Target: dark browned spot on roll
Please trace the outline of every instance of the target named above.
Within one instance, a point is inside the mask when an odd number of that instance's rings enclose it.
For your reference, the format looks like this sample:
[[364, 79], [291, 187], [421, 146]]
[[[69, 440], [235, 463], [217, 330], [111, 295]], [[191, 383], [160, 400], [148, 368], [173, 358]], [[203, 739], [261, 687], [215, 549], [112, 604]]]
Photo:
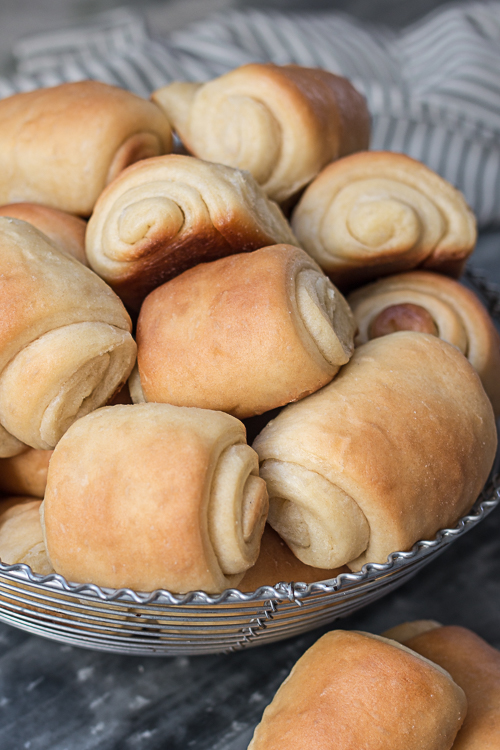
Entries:
[[393, 305], [383, 310], [371, 323], [369, 329], [369, 333], [370, 339], [372, 339], [400, 331], [411, 331], [427, 333], [438, 336], [438, 330], [432, 317], [426, 309], [418, 305], [407, 303]]

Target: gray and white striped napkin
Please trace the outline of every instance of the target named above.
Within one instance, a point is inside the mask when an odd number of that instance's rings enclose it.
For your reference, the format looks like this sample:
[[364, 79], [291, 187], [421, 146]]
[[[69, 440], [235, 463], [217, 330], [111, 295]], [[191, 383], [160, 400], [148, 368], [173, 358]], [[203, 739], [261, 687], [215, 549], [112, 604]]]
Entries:
[[372, 148], [405, 152], [427, 164], [464, 192], [481, 225], [500, 224], [500, 2], [471, 2], [439, 10], [400, 32], [370, 27], [338, 13], [267, 13], [255, 10], [225, 12], [173, 33], [160, 42], [152, 40], [140, 15], [123, 8], [101, 16], [87, 26], [31, 37], [15, 46], [16, 74], [9, 79], [0, 79], [0, 96], [67, 81], [91, 78], [116, 84], [144, 96], [172, 80], [207, 80], [251, 60], [318, 66], [349, 78], [366, 97], [373, 120]]

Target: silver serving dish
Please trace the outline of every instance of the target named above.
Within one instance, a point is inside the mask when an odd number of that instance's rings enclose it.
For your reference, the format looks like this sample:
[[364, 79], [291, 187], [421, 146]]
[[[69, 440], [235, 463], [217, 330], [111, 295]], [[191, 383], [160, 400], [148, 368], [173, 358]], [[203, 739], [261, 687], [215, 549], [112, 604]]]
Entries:
[[145, 655], [191, 655], [233, 651], [292, 636], [348, 615], [383, 596], [402, 584], [445, 550], [447, 546], [487, 516], [500, 502], [500, 476], [497, 475], [488, 485], [468, 515], [464, 516], [454, 528], [439, 531], [434, 540], [417, 542], [410, 552], [393, 552], [384, 564], [367, 563], [359, 573], [343, 573], [333, 579], [309, 584], [284, 582], [271, 587], [264, 586], [251, 593], [243, 593], [236, 589], [229, 589], [214, 597], [200, 591], [176, 595], [164, 590], [142, 593], [126, 589], [104, 589], [92, 584], [73, 584], [57, 574], [41, 577], [24, 564], [10, 565], [0, 563], [0, 619], [23, 630], [74, 645], [111, 652]]
[[[36, 574], [26, 564], [8, 565], [0, 562], [0, 620], [29, 632], [74, 645], [110, 652], [144, 655], [190, 655], [233, 651], [290, 637], [346, 616], [374, 601], [401, 585], [438, 556], [456, 539], [462, 536], [490, 513], [500, 502], [500, 475], [494, 475], [469, 513], [460, 519], [454, 528], [440, 530], [434, 539], [417, 542], [410, 551], [392, 553], [385, 564], [367, 563], [359, 573], [342, 573], [336, 578], [311, 584], [288, 582], [262, 587], [249, 594], [232, 588], [215, 597], [199, 591], [178, 596], [162, 589], [149, 593], [101, 588], [93, 584], [70, 583], [59, 574], [44, 576]], [[500, 292], [479, 275], [468, 273], [469, 280], [483, 295], [492, 314], [500, 315]]]

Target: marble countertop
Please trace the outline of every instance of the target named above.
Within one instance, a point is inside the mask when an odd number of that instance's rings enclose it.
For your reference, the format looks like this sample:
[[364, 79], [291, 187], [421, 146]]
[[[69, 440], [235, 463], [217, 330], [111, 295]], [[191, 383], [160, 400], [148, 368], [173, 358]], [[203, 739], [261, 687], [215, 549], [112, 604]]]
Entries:
[[[0, 749], [5, 750], [204, 750], [244, 750], [266, 704], [299, 656], [328, 628], [319, 629], [302, 636], [231, 655], [160, 658], [128, 657], [82, 650], [37, 637], [0, 623]], [[378, 633], [402, 621], [423, 618], [469, 627], [500, 649], [500, 510], [496, 510], [402, 588], [335, 625]], [[92, 12], [126, 4], [109, 1], [41, 0], [35, 5], [27, 0], [4, 0], [0, 12], [0, 67], [7, 71], [10, 45], [24, 34], [73, 23]], [[231, 0], [146, 0], [140, 5], [156, 31], [171, 29], [231, 5], [244, 4]], [[437, 4], [431, 0], [409, 5], [397, 0], [359, 0], [348, 5], [357, 16], [383, 21], [392, 17], [399, 24], [412, 19], [419, 7], [424, 13]], [[500, 284], [500, 232], [483, 232], [470, 266], [484, 271], [490, 281]], [[294, 0], [293, 7], [347, 7], [348, 3]], [[285, 2], [274, 0], [273, 7], [282, 8]]]

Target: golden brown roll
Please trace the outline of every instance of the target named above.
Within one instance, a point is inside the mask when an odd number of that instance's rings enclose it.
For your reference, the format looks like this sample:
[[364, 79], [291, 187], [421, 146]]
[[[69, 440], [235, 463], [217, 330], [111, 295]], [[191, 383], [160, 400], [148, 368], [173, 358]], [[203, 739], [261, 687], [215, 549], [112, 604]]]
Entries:
[[24, 495], [43, 499], [46, 485], [48, 466], [53, 451], [47, 450], [38, 450], [29, 448], [20, 454], [0, 460], [0, 493], [7, 495]]
[[299, 659], [265, 711], [261, 722], [256, 729], [248, 750], [345, 750], [449, 750], [466, 714], [467, 704], [463, 691], [443, 669], [393, 641], [366, 633], [335, 630], [324, 635]]
[[357, 321], [358, 329], [356, 344], [362, 344], [373, 338], [400, 330], [413, 330], [434, 334], [454, 345], [467, 357], [476, 370], [491, 401], [496, 415], [500, 415], [500, 338], [488, 313], [475, 294], [457, 282], [438, 274], [422, 271], [415, 271], [386, 278], [357, 290], [349, 296], [348, 300]]
[[[288, 245], [275, 245], [244, 254], [235, 255], [193, 268], [153, 291], [143, 303], [137, 326], [138, 366], [144, 400], [222, 410], [243, 419], [299, 399], [317, 390], [330, 381], [352, 354], [355, 326], [347, 302], [304, 251]], [[141, 400], [132, 385], [132, 397]]]
[[80, 218], [59, 210], [39, 204], [24, 202], [0, 206], [0, 216], [5, 216], [20, 219], [29, 223], [46, 235], [61, 252], [71, 255], [82, 263], [88, 266], [85, 253], [85, 240], [86, 222]]
[[402, 332], [376, 339], [360, 347], [331, 384], [301, 402], [288, 406], [264, 428], [253, 444], [261, 463], [261, 475], [267, 482], [270, 500], [269, 522], [303, 562], [317, 567], [330, 568], [345, 564], [357, 572], [367, 562], [384, 563], [391, 552], [410, 549], [417, 540], [433, 538], [438, 529], [452, 525], [473, 505], [487, 478], [494, 459], [497, 438], [492, 407], [473, 368], [456, 348], [427, 333]]
[[245, 574], [238, 587], [242, 592], [252, 592], [262, 586], [273, 586], [280, 582], [297, 582], [310, 583], [335, 578], [341, 573], [350, 571], [347, 567], [331, 569], [321, 569], [306, 565], [297, 558], [286, 544], [270, 526], [266, 524], [262, 538], [259, 556], [255, 563]]
[[48, 575], [54, 571], [48, 559], [43, 538], [39, 509], [41, 505], [41, 500], [30, 497], [14, 497], [0, 500], [0, 560], [4, 563], [10, 565], [21, 563], [29, 565], [34, 572], [43, 575]]
[[137, 310], [146, 295], [156, 287], [199, 263], [281, 242], [296, 244], [295, 237], [277, 205], [269, 201], [249, 174], [220, 165], [207, 163], [189, 156], [172, 154], [137, 164], [128, 169], [108, 187], [100, 197], [88, 225], [86, 240], [87, 257], [92, 268], [114, 288], [127, 305]]
[[306, 190], [293, 214], [292, 227], [302, 247], [314, 257], [323, 269], [341, 289], [347, 289], [381, 276], [421, 267], [458, 277], [476, 244], [476, 227], [474, 215], [468, 207], [461, 193], [445, 180], [421, 163], [405, 155], [391, 152], [365, 152], [347, 157], [328, 166]]
[[59, 252], [46, 236], [30, 225], [20, 220], [0, 217], [0, 422], [7, 432], [31, 447], [46, 450], [52, 448], [73, 421], [105, 403], [127, 378], [134, 364], [136, 347], [130, 333], [131, 321], [120, 300], [102, 280], [76, 260]]
[[70, 580], [147, 591], [163, 588], [180, 593], [200, 589], [214, 594], [240, 582], [245, 572], [257, 559], [268, 507], [267, 491], [264, 481], [258, 477], [258, 457], [245, 441], [245, 429], [241, 422], [226, 414], [207, 410], [182, 408], [164, 404], [143, 404], [106, 407], [90, 414], [73, 425], [59, 443], [51, 459], [44, 503], [44, 518], [47, 549], [55, 570]]
[[187, 83], [173, 83], [155, 92], [152, 98], [164, 111], [186, 147], [197, 157], [249, 171], [270, 198], [281, 203], [307, 185], [325, 165], [343, 155], [368, 148], [370, 131], [370, 118], [365, 100], [346, 79], [323, 70], [290, 65], [281, 66], [255, 63], [243, 66], [205, 84]]
[[[453, 626], [442, 627], [436, 622], [435, 627], [426, 629], [418, 635], [408, 638], [403, 625], [388, 631], [386, 637], [391, 637], [444, 668], [464, 691], [468, 702], [468, 709], [466, 719], [453, 745], [453, 750], [498, 750], [500, 739], [500, 653], [471, 631], [463, 627]], [[419, 621], [410, 624], [419, 625]]]
[[126, 167], [136, 161], [171, 151], [172, 142], [170, 125], [159, 107], [129, 92], [104, 83], [87, 80], [16, 94], [0, 101], [0, 203], [30, 201], [84, 216], [90, 215], [96, 200], [106, 185]]

